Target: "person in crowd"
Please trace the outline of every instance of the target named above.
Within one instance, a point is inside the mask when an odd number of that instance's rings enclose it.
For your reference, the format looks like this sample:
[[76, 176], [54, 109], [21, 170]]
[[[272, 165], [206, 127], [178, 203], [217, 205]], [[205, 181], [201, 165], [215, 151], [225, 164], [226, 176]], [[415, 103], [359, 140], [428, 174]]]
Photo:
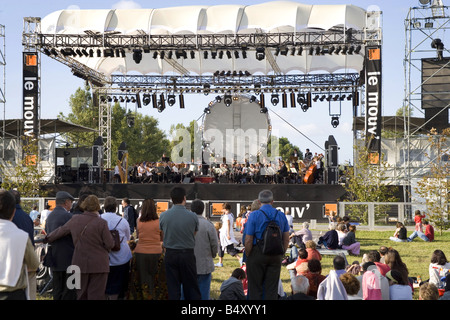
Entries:
[[437, 287], [433, 284], [428, 282], [424, 282], [419, 288], [419, 300], [439, 300], [439, 292]]
[[333, 265], [334, 269], [330, 270], [329, 274], [319, 285], [317, 293], [317, 300], [348, 300], [348, 296], [345, 288], [339, 276], [345, 273], [345, 261], [343, 257], [338, 254], [333, 260]]
[[439, 300], [450, 300], [450, 273], [448, 273], [445, 278], [445, 286], [443, 295], [441, 296]]
[[414, 290], [412, 281], [410, 281], [409, 277], [409, 273], [408, 269], [406, 265], [402, 260], [400, 255], [398, 251], [392, 248], [390, 248], [387, 253], [385, 257], [385, 261], [388, 266], [389, 266], [391, 270], [395, 270], [399, 271], [402, 276], [403, 282], [409, 284], [412, 291]]
[[337, 225], [338, 218], [337, 213], [336, 211], [330, 211], [329, 215], [328, 216], [329, 226], [329, 230], [335, 229]]
[[129, 223], [130, 229], [130, 233], [132, 236], [136, 228], [137, 214], [135, 209], [131, 204], [129, 198], [124, 198], [122, 199], [123, 213], [123, 218]]
[[429, 282], [437, 286], [435, 287], [442, 288], [444, 285], [442, 279], [449, 272], [450, 268], [450, 263], [447, 259], [445, 253], [439, 249], [435, 249], [432, 254], [429, 266]]
[[45, 241], [51, 244], [57, 240], [70, 234], [74, 243], [74, 252], [71, 265], [78, 266], [80, 274], [80, 287], [77, 291], [77, 300], [106, 300], [105, 293], [109, 270], [109, 252], [114, 246], [114, 240], [108, 228], [108, 223], [99, 216], [100, 206], [99, 199], [94, 195], [89, 195], [82, 203], [83, 214], [74, 215], [69, 221], [46, 236]]
[[218, 300], [246, 300], [246, 296], [244, 292], [243, 283], [242, 281], [246, 279], [246, 272], [241, 268], [237, 268], [233, 270], [233, 271], [230, 277], [221, 284], [220, 291], [221, 293]]
[[385, 274], [389, 281], [390, 287], [390, 300], [412, 300], [412, 292], [408, 282], [405, 282], [404, 277], [400, 271], [396, 270], [391, 270]]
[[316, 243], [312, 240], [308, 240], [305, 244], [308, 255], [307, 259], [308, 261], [313, 259], [320, 260], [318, 261], [322, 260], [322, 257], [320, 253], [317, 249], [316, 247], [317, 247]]
[[0, 251], [2, 254], [0, 261], [0, 300], [29, 300], [28, 270], [36, 270], [39, 266], [39, 260], [34, 250], [34, 247], [29, 237], [28, 233], [20, 229], [12, 222], [16, 209], [16, 201], [14, 195], [9, 191], [2, 189], [0, 192]]
[[109, 230], [115, 230], [119, 231], [120, 247], [119, 251], [111, 251], [109, 254], [109, 263], [110, 267], [108, 277], [106, 288], [106, 295], [108, 300], [116, 300], [125, 296], [125, 292], [128, 286], [128, 278], [130, 266], [130, 261], [132, 257], [131, 249], [127, 242], [130, 240], [130, 228], [128, 222], [117, 214], [117, 198], [109, 196], [104, 199], [104, 212], [100, 217], [106, 221], [107, 221]]
[[366, 258], [367, 256], [367, 262], [373, 262], [382, 275], [385, 276], [385, 275], [390, 269], [389, 265], [380, 262], [381, 257], [380, 253], [376, 250], [371, 250], [367, 253]]
[[415, 231], [417, 231], [423, 233], [423, 226], [422, 221], [425, 217], [425, 214], [421, 214], [421, 211], [416, 209], [414, 218], [415, 226]]
[[382, 274], [377, 266], [373, 261], [362, 263], [361, 268], [361, 274], [357, 278], [361, 285], [358, 295], [365, 300], [390, 300], [389, 291], [389, 282], [387, 278]]
[[385, 257], [384, 259], [386, 252], [387, 254], [388, 248], [389, 247], [384, 246], [380, 246], [379, 250], [378, 251], [380, 255], [380, 263], [385, 263]]
[[343, 240], [342, 245], [342, 249], [348, 250], [352, 255], [359, 255], [360, 253], [360, 242], [358, 242], [357, 243], [355, 234], [356, 230], [356, 226], [355, 225], [351, 225], [350, 224], [349, 229], [347, 234]]
[[90, 194], [88, 193], [84, 193], [80, 194], [78, 199], [76, 203], [72, 206], [71, 211], [72, 215], [81, 214], [83, 211], [81, 206], [83, 202], [87, 197]]
[[29, 214], [30, 217], [33, 222], [35, 222], [35, 220], [39, 218], [39, 214], [40, 214], [38, 210], [37, 211], [38, 207], [37, 205], [33, 205], [32, 209]]
[[223, 256], [225, 251], [240, 262], [241, 267], [243, 262], [243, 261], [239, 254], [239, 252], [235, 246], [239, 242], [235, 239], [234, 232], [234, 221], [233, 223], [234, 218], [231, 212], [231, 205], [228, 203], [223, 203], [223, 213], [221, 217], [222, 227], [220, 230], [219, 235], [220, 244], [222, 248], [219, 264], [218, 266], [223, 265]]
[[299, 267], [303, 264], [306, 264], [307, 266], [308, 258], [308, 252], [305, 250], [307, 249], [300, 248], [298, 251], [298, 256], [297, 260], [288, 265], [287, 264], [287, 269], [290, 270], [296, 270], [296, 274], [300, 274], [300, 270], [305, 270], [305, 268], [301, 268]]
[[359, 290], [360, 288], [360, 284], [356, 276], [350, 273], [345, 273], [341, 275], [340, 275], [339, 279], [340, 279], [345, 289], [347, 294], [348, 300], [363, 300], [358, 295]]
[[134, 250], [134, 256], [132, 259], [131, 279], [129, 296], [137, 300], [162, 300], [167, 299], [167, 286], [165, 283], [165, 269], [163, 263], [163, 250], [162, 246], [163, 238], [163, 234], [160, 229], [159, 218], [157, 213], [156, 202], [152, 199], [148, 198], [143, 201], [139, 217], [137, 223], [137, 233], [139, 237], [137, 244]]
[[[20, 229], [28, 233], [30, 239], [33, 246], [35, 246], [34, 233], [34, 222], [30, 219], [29, 214], [24, 211], [21, 206], [21, 195], [19, 191], [15, 190], [9, 190], [14, 196], [16, 200], [16, 210], [12, 222]], [[29, 267], [28, 274], [28, 280], [30, 285], [29, 288], [29, 294], [30, 300], [36, 300], [36, 270], [30, 269]]]
[[[72, 259], [74, 250], [74, 246], [71, 234], [65, 236], [49, 245], [45, 261], [45, 265], [50, 268], [52, 275], [52, 290], [53, 300], [76, 300], [77, 296], [75, 290], [67, 287], [67, 281], [70, 274], [67, 273], [67, 269], [72, 263]], [[70, 193], [64, 191], [60, 191], [56, 193], [55, 207], [51, 215], [48, 216], [45, 226], [45, 231], [47, 235], [67, 223], [72, 218], [72, 214], [68, 211], [71, 209], [74, 198]]]
[[403, 223], [399, 222], [397, 222], [396, 225], [396, 229], [393, 236], [390, 237], [391, 242], [392, 241], [399, 242], [406, 242], [407, 240], [407, 230]]
[[429, 242], [434, 241], [434, 229], [432, 225], [430, 225], [428, 220], [424, 219], [423, 222], [424, 227], [425, 225], [425, 233], [424, 233], [417, 228], [407, 239], [408, 242], [410, 242], [417, 237], [418, 237], [424, 241]]
[[285, 213], [286, 219], [287, 219], [290, 230], [289, 231], [291, 235], [294, 231], [293, 226], [293, 217], [291, 213], [289, 208], [286, 208]]
[[317, 298], [317, 293], [319, 285], [326, 277], [326, 276], [322, 274], [322, 266], [320, 261], [318, 260], [312, 259], [314, 260], [309, 260], [307, 264], [308, 268], [308, 270], [304, 275], [309, 281], [309, 289], [307, 293], [307, 294], [315, 299]]
[[196, 214], [186, 209], [186, 190], [180, 187], [176, 187], [171, 190], [172, 208], [160, 214], [160, 228], [164, 234], [163, 241], [165, 252], [165, 262], [167, 286], [169, 298], [171, 300], [180, 300], [182, 286], [185, 300], [201, 300], [201, 295], [197, 281], [196, 262], [194, 251], [195, 245], [195, 234], [197, 233], [199, 222]]
[[51, 211], [51, 206], [49, 204], [45, 204], [44, 209], [41, 213], [40, 220], [41, 226], [44, 227], [45, 227], [46, 220], [48, 216]]
[[283, 254], [277, 255], [264, 255], [257, 242], [261, 239], [266, 226], [268, 223], [268, 219], [275, 220], [282, 232], [284, 252], [288, 248], [289, 238], [289, 227], [284, 214], [273, 207], [273, 193], [269, 190], [264, 190], [259, 193], [258, 198], [261, 204], [261, 208], [257, 211], [251, 213], [249, 218], [245, 227], [246, 232], [245, 241], [245, 250], [247, 257], [248, 295], [250, 300], [261, 300], [263, 297], [268, 300], [278, 300], [278, 287]]
[[346, 229], [346, 225], [342, 222], [338, 223], [338, 224], [336, 228], [336, 231], [338, 235], [338, 247], [342, 249], [343, 241], [347, 235], [348, 230]]
[[305, 276], [301, 275], [295, 275], [291, 274], [291, 278], [290, 279], [292, 294], [286, 297], [283, 297], [282, 300], [314, 300], [313, 296], [308, 295], [310, 284], [309, 286], [309, 281]]
[[338, 234], [335, 228], [333, 225], [329, 225], [329, 229], [324, 235], [319, 237], [318, 245], [321, 246], [323, 245], [325, 249], [338, 249], [339, 247], [339, 243]]
[[194, 251], [196, 259], [197, 271], [197, 278], [202, 300], [210, 300], [210, 288], [212, 277], [212, 273], [214, 270], [214, 258], [216, 257], [218, 250], [218, 239], [216, 230], [212, 222], [206, 219], [203, 215], [205, 205], [204, 202], [199, 199], [195, 199], [191, 204], [191, 211], [197, 214], [199, 223], [198, 231], [195, 236], [195, 244]]
[[309, 223], [307, 222], [303, 222], [302, 225], [302, 229], [294, 232], [292, 233], [290, 233], [290, 239], [294, 238], [295, 237], [301, 237], [301, 240], [305, 245], [307, 241], [312, 240], [312, 233], [309, 229]]

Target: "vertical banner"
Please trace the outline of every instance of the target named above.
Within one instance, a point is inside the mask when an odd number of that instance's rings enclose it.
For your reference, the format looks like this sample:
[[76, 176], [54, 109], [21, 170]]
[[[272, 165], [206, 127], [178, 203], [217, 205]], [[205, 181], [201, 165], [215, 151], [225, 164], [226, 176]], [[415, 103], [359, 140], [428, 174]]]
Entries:
[[39, 87], [38, 53], [23, 52], [23, 57], [23, 136], [28, 137], [33, 137], [37, 138], [39, 133]]
[[379, 163], [381, 151], [382, 100], [382, 63], [381, 46], [367, 46], [366, 51], [365, 78], [366, 88], [366, 122], [365, 127], [366, 143], [371, 161], [372, 164], [377, 164], [372, 161], [377, 158], [376, 162]]

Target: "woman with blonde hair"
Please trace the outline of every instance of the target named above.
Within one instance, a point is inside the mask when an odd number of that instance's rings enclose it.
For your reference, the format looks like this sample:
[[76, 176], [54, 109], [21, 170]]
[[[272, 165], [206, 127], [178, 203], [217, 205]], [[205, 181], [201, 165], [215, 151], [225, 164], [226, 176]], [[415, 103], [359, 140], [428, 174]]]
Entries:
[[78, 300], [106, 300], [105, 292], [109, 271], [109, 252], [114, 246], [114, 240], [109, 230], [107, 222], [99, 216], [100, 206], [98, 197], [94, 195], [89, 195], [83, 202], [81, 208], [83, 212], [72, 217], [67, 223], [51, 232], [46, 238], [47, 243], [51, 243], [62, 237], [71, 234], [75, 248], [72, 260], [72, 264], [80, 269], [80, 289], [77, 290], [77, 296]]

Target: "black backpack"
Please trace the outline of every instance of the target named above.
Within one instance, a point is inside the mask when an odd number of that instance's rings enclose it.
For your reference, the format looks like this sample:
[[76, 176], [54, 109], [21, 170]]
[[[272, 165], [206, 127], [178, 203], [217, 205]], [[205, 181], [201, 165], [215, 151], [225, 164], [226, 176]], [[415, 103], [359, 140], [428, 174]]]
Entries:
[[[283, 244], [283, 236], [280, 227], [275, 220], [275, 218], [278, 213], [278, 211], [273, 220], [270, 220], [262, 234], [262, 238], [258, 241], [258, 245], [259, 245], [263, 254], [268, 255], [284, 255], [285, 252]], [[265, 216], [267, 220], [269, 220], [268, 216], [264, 211], [260, 210]]]

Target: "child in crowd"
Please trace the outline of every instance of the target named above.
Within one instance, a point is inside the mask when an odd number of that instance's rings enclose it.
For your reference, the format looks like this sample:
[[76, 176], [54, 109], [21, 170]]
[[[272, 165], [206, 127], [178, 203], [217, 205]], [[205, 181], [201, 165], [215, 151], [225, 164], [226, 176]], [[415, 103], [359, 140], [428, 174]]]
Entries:
[[236, 268], [232, 273], [230, 278], [223, 282], [220, 289], [221, 293], [219, 299], [220, 300], [247, 300], [245, 295], [242, 281], [246, 279], [246, 272], [241, 268]]
[[415, 213], [414, 221], [415, 223], [415, 231], [423, 232], [422, 219], [426, 218], [425, 217], [425, 214], [422, 215], [420, 211], [421, 210], [416, 210]]

